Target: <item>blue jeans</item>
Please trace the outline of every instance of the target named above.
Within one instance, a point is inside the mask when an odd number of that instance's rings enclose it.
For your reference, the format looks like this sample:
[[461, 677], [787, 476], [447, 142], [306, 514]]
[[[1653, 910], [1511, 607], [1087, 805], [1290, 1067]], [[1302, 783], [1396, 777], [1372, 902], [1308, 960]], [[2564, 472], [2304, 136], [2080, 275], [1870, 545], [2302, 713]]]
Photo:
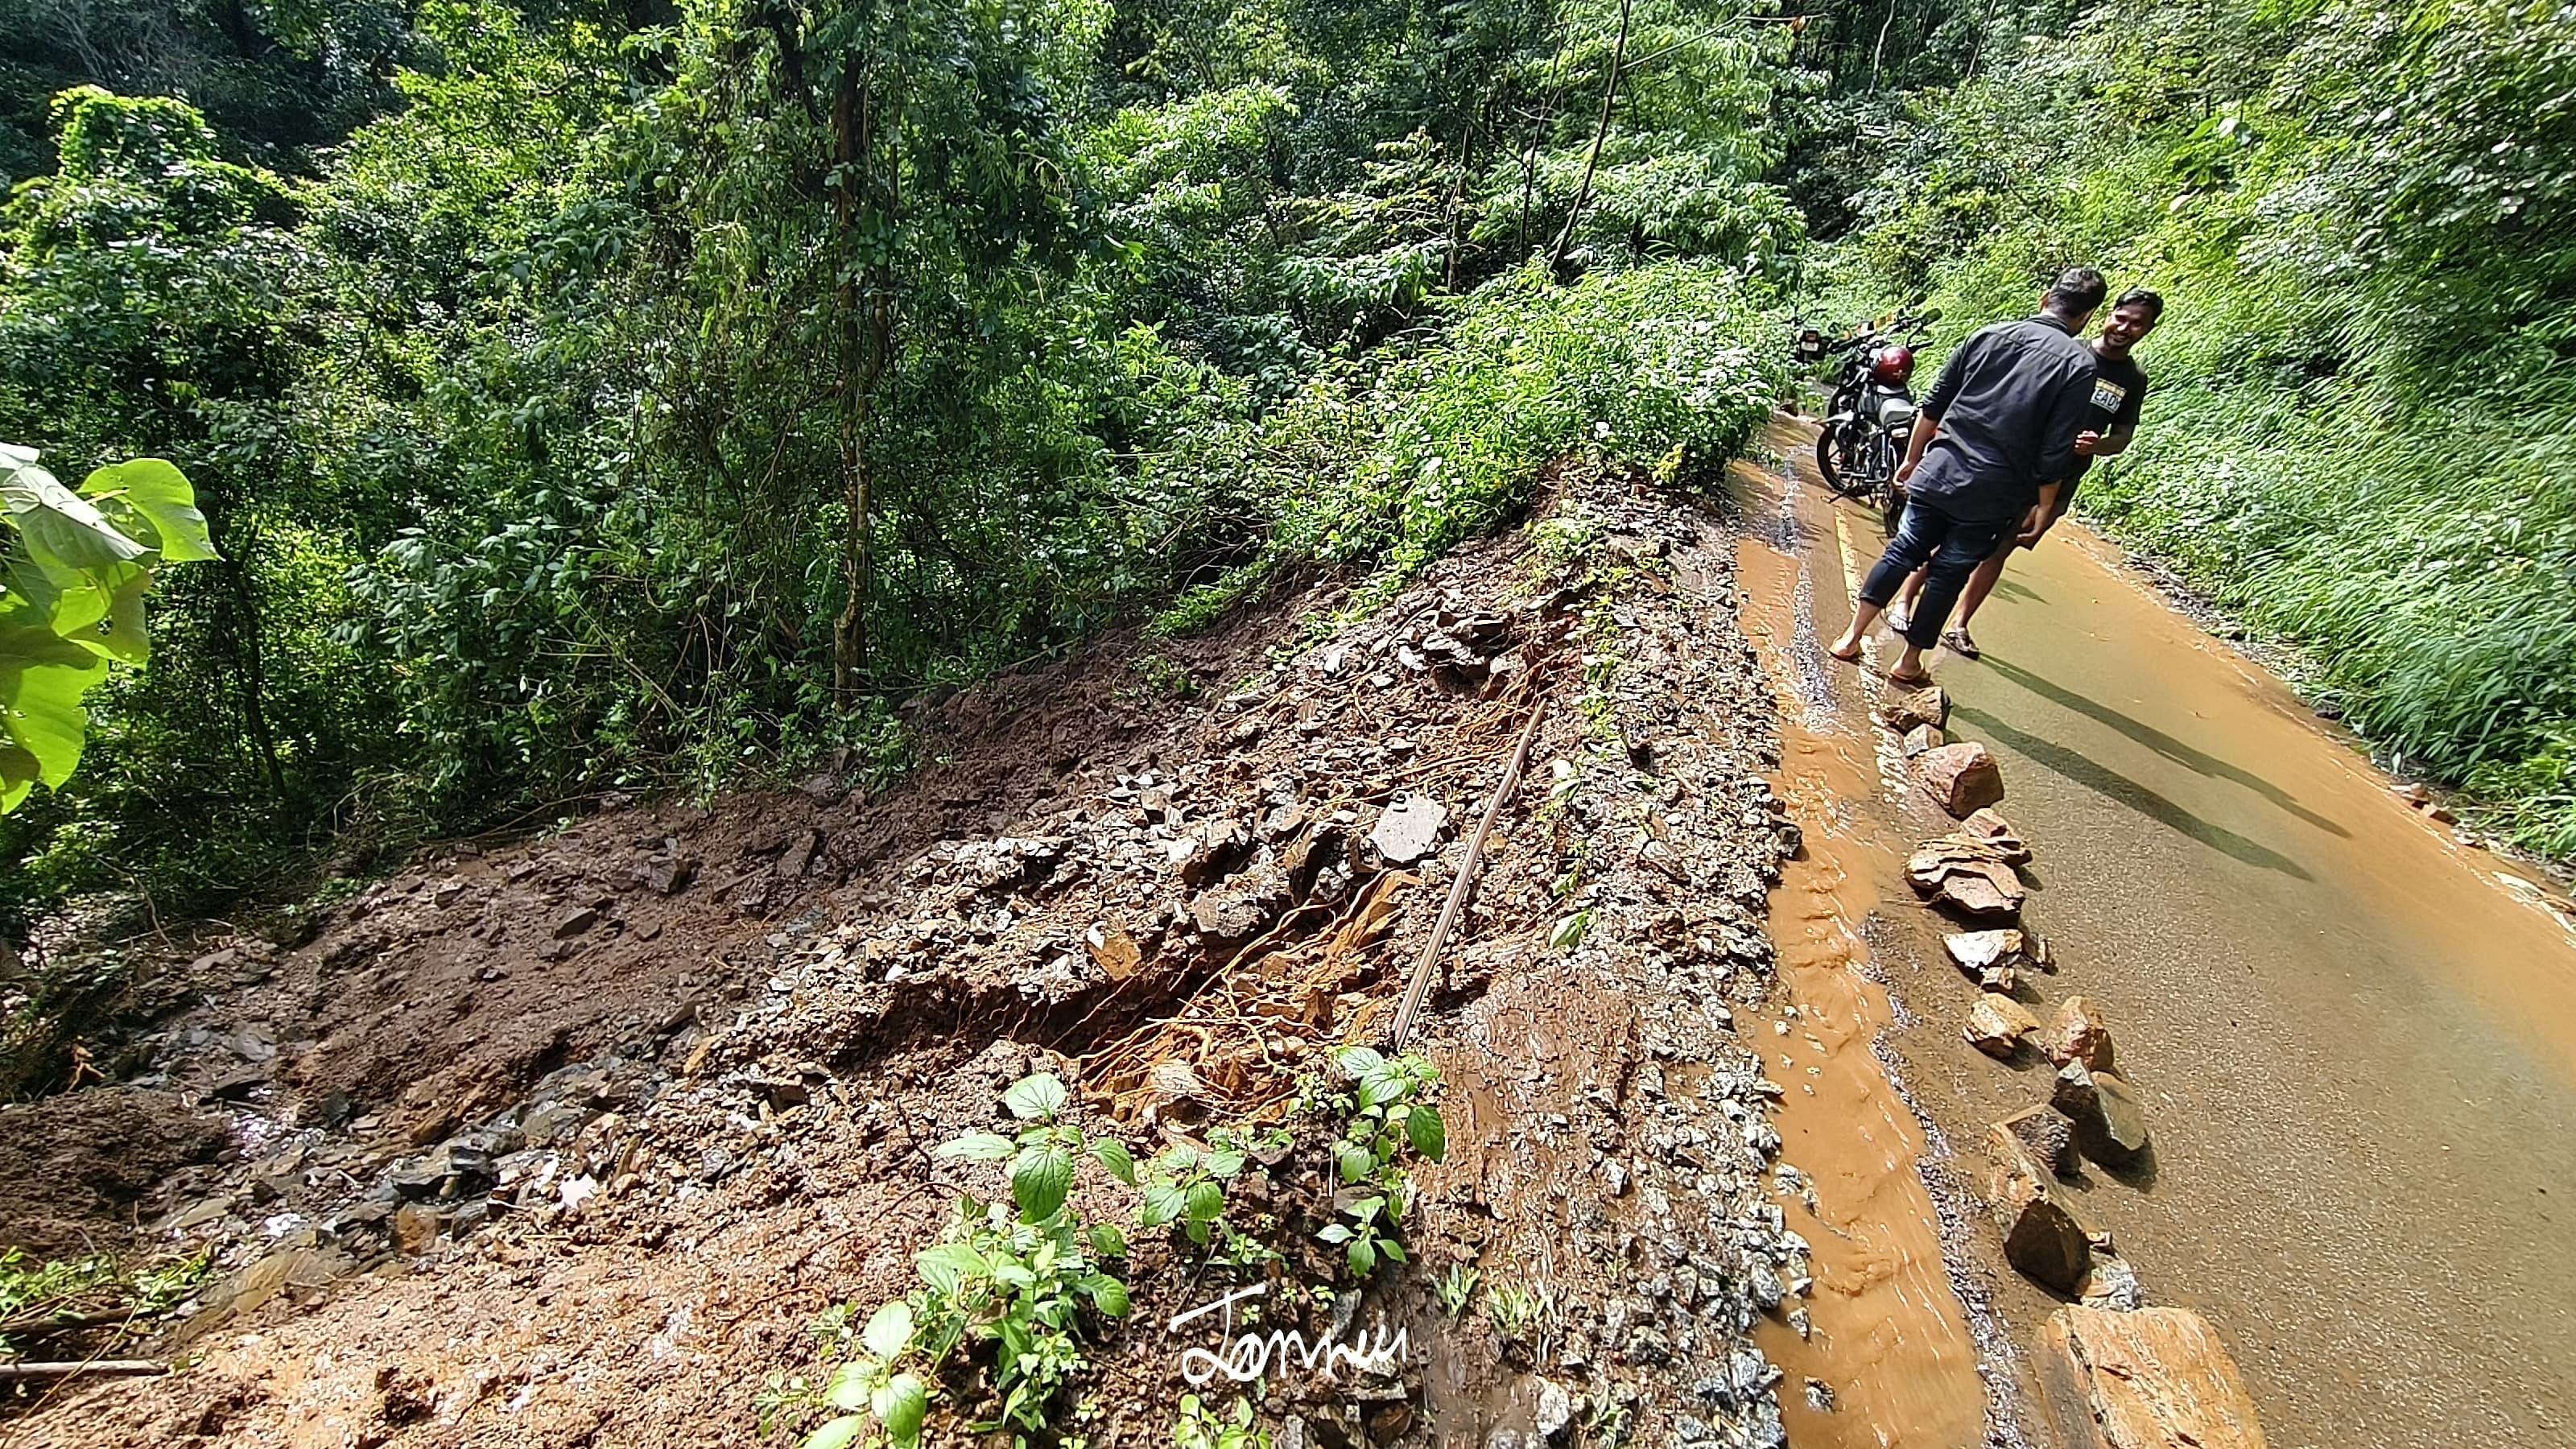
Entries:
[[1862, 602], [1885, 608], [1915, 569], [1928, 566], [1925, 587], [1914, 608], [1904, 638], [1917, 648], [1933, 648], [1966, 582], [1978, 565], [2018, 532], [2020, 518], [1989, 522], [1959, 520], [1920, 499], [1909, 501], [1896, 532], [1883, 555], [1866, 578], [1859, 593]]

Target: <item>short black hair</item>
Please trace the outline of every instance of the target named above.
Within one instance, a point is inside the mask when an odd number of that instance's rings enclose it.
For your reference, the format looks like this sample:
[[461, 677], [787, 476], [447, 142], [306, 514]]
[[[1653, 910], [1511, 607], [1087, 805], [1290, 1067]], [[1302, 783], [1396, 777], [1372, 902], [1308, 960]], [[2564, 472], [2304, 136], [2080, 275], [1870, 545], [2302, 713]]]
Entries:
[[2106, 281], [2098, 271], [2090, 267], [2078, 266], [2064, 270], [2046, 292], [2046, 299], [2052, 305], [2069, 313], [2090, 313], [2099, 307], [2108, 290]]
[[2159, 293], [2145, 288], [2131, 288], [2121, 293], [2114, 303], [2114, 310], [2134, 305], [2146, 307], [2153, 318], [2160, 319], [2165, 303]]

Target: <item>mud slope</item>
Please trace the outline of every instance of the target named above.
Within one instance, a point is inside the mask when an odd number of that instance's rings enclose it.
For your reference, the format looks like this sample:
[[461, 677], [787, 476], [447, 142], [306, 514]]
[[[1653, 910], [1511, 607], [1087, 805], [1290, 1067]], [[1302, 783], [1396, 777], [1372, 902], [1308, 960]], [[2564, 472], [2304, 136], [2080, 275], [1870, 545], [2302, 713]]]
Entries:
[[[1329, 584], [1195, 642], [1125, 640], [952, 699], [929, 726], [936, 765], [889, 795], [854, 799], [830, 781], [704, 810], [632, 805], [509, 848], [445, 850], [355, 896], [293, 950], [240, 941], [182, 967], [192, 1004], [119, 1058], [119, 1087], [219, 1126], [231, 1145], [115, 1202], [144, 1247], [209, 1246], [224, 1273], [153, 1339], [116, 1348], [180, 1360], [175, 1378], [74, 1385], [6, 1427], [12, 1444], [695, 1445], [748, 1439], [764, 1381], [815, 1367], [817, 1314], [902, 1293], [960, 1193], [1004, 1195], [998, 1167], [934, 1157], [936, 1142], [998, 1125], [1001, 1089], [1035, 1069], [1073, 1082], [1081, 1122], [1146, 1153], [1224, 1127], [1287, 1121], [1300, 1135], [1232, 1187], [1227, 1221], [1264, 1245], [1216, 1263], [1178, 1237], [1130, 1230], [1131, 1314], [1087, 1331], [1088, 1374], [1057, 1412], [1093, 1444], [1168, 1444], [1185, 1349], [1220, 1347], [1215, 1318], [1169, 1327], [1173, 1314], [1247, 1286], [1265, 1294], [1270, 1325], [1400, 1325], [1412, 1345], [1391, 1379], [1273, 1373], [1260, 1413], [1283, 1443], [1484, 1444], [1498, 1432], [1594, 1442], [1778, 1444], [1777, 1376], [1750, 1336], [1763, 1316], [1797, 1320], [1811, 1266], [1776, 1206], [1774, 1084], [1750, 1040], [1772, 985], [1765, 898], [1796, 838], [1762, 776], [1778, 764], [1777, 711], [1734, 615], [1734, 540], [1718, 519], [1627, 479], [1567, 474], [1528, 530], [1466, 548], [1360, 620]], [[1528, 769], [1487, 839], [1476, 892], [1439, 966], [1413, 1043], [1442, 1067], [1446, 1161], [1418, 1167], [1404, 1263], [1353, 1287], [1341, 1254], [1314, 1240], [1337, 1206], [1311, 1119], [1290, 1116], [1300, 1081], [1328, 1080], [1335, 1044], [1383, 1040], [1495, 789], [1526, 731]], [[969, 1363], [942, 1379], [933, 1428], [989, 1412]], [[1075, 1199], [1091, 1217], [1133, 1217], [1133, 1194], [1087, 1165]], [[69, 1121], [104, 1094], [96, 1088], [19, 1110]], [[1472, 1268], [1480, 1286], [1454, 1315], [1433, 1289]]]

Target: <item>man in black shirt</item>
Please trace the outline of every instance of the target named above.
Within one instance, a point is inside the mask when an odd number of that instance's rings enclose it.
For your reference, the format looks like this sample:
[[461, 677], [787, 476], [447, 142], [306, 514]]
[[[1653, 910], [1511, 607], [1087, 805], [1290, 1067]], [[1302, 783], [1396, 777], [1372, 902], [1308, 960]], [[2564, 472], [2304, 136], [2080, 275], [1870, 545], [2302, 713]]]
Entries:
[[[2098, 369], [2085, 428], [2077, 435], [2073, 468], [2036, 532], [2003, 542], [1970, 576], [1958, 601], [1957, 624], [1941, 636], [1942, 643], [1965, 658], [1976, 659], [1981, 654], [1969, 631], [1974, 614], [1996, 586], [2015, 547], [2030, 549], [2069, 509], [2078, 484], [2095, 459], [2121, 454], [2133, 440], [2150, 379], [2133, 358], [2132, 351], [2158, 323], [2164, 303], [2158, 293], [2139, 287], [2120, 294], [2093, 345]], [[1903, 631], [1925, 588], [1927, 571], [1919, 568], [1908, 581], [1901, 600], [1888, 611], [1890, 626]]]
[[1861, 588], [1852, 624], [1827, 652], [1847, 662], [1859, 659], [1862, 638], [1914, 569], [1927, 569], [1925, 592], [1903, 635], [1906, 646], [1888, 677], [1903, 686], [1929, 683], [1920, 655], [1935, 642], [1968, 577], [1983, 560], [2018, 533], [2037, 534], [2076, 458], [2075, 441], [2091, 403], [2099, 361], [2078, 336], [2107, 291], [2099, 272], [2078, 266], [2063, 273], [2044, 295], [2039, 316], [1980, 329], [1953, 351], [1922, 408], [1896, 481], [1908, 490], [1908, 504], [1895, 536]]

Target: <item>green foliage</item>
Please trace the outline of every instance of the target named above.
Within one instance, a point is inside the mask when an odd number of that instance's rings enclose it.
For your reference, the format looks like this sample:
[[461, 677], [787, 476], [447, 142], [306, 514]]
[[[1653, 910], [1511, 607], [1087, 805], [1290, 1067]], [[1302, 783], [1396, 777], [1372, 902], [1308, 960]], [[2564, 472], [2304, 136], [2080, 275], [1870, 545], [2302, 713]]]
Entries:
[[1437, 1162], [1446, 1156], [1446, 1124], [1430, 1101], [1439, 1081], [1437, 1069], [1417, 1054], [1388, 1058], [1371, 1048], [1353, 1045], [1335, 1054], [1335, 1067], [1349, 1079], [1348, 1090], [1310, 1087], [1306, 1106], [1335, 1120], [1340, 1131], [1331, 1148], [1341, 1221], [1330, 1223], [1317, 1234], [1324, 1242], [1342, 1247], [1352, 1276], [1365, 1280], [1382, 1261], [1407, 1262], [1400, 1240], [1401, 1220], [1411, 1198], [1411, 1181], [1403, 1164], [1413, 1156]]
[[1176, 1449], [1269, 1449], [1272, 1439], [1266, 1429], [1256, 1427], [1252, 1403], [1246, 1398], [1235, 1399], [1230, 1412], [1222, 1413], [1205, 1405], [1196, 1394], [1183, 1394], [1171, 1435]]
[[2489, 822], [2526, 846], [2567, 858], [2576, 836], [2565, 763], [2576, 699], [2576, 497], [2566, 484], [2576, 451], [2562, 420], [2576, 413], [2576, 250], [2565, 225], [2576, 188], [2576, 31], [2563, 12], [2494, 0], [2383, 7], [2343, 1], [2238, 12], [2104, 3], [1952, 94], [1927, 97], [1927, 125], [1863, 208], [1880, 219], [1844, 251], [1845, 277], [1880, 298], [1925, 285], [1961, 324], [2026, 309], [2042, 275], [2078, 259], [2167, 295], [2167, 319], [2140, 353], [2155, 380], [2138, 446], [2088, 479], [2078, 503], [2123, 537], [2172, 560], [2188, 580], [2256, 631], [2300, 646], [2302, 689], [2394, 756], [2396, 767], [2480, 791]]
[[142, 667], [151, 652], [142, 606], [160, 564], [217, 560], [186, 475], [164, 459], [140, 459], [95, 469], [75, 494], [39, 464], [34, 449], [0, 443], [0, 596], [0, 814], [18, 808], [38, 781], [59, 791], [80, 760], [88, 721], [83, 697], [104, 678], [109, 661]]
[[1541, 1284], [1495, 1284], [1487, 1289], [1484, 1300], [1487, 1320], [1506, 1345], [1536, 1345], [1555, 1321], [1555, 1307], [1552, 1295]]
[[[129, 1269], [107, 1255], [35, 1262], [21, 1249], [0, 1250], [0, 1322], [88, 1310], [129, 1311], [137, 1324], [149, 1323], [184, 1301], [214, 1271], [210, 1251]], [[15, 1352], [9, 1341], [0, 1337], [0, 1355]]]
[[1453, 1321], [1463, 1315], [1476, 1289], [1480, 1276], [1479, 1271], [1465, 1264], [1453, 1262], [1444, 1277], [1435, 1283], [1435, 1293], [1443, 1309]]
[[[1245, 1171], [1252, 1145], [1232, 1129], [1216, 1128], [1209, 1132], [1209, 1146], [1204, 1150], [1180, 1143], [1154, 1156], [1136, 1182], [1141, 1191], [1138, 1225], [1144, 1231], [1172, 1228], [1198, 1247], [1208, 1247], [1221, 1229], [1231, 1242], [1237, 1235], [1226, 1222], [1226, 1186]], [[1257, 1144], [1265, 1150], [1288, 1145], [1285, 1132], [1272, 1131]]]

